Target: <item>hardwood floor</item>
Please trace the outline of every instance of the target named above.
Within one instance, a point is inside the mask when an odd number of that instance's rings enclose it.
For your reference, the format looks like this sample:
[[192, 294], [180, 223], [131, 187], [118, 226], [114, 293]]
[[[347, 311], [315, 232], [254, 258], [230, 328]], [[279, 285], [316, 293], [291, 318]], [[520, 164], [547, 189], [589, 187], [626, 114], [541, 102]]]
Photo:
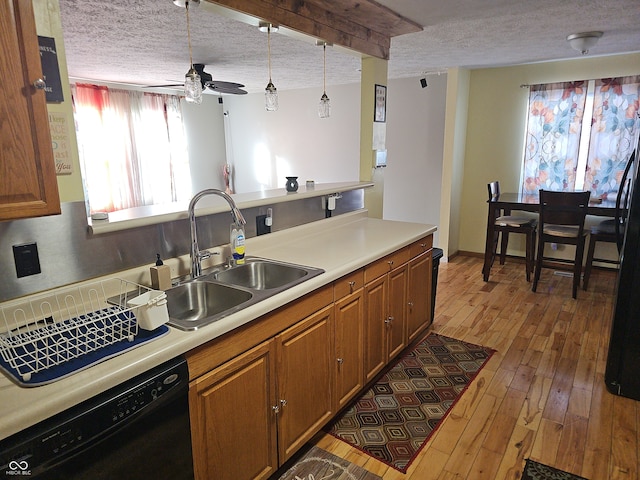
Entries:
[[593, 480], [612, 479], [636, 480], [639, 474], [640, 418], [640, 402], [610, 394], [606, 389], [603, 380], [608, 344], [615, 279], [614, 272], [594, 271], [588, 292], [579, 289], [577, 301], [571, 298], [571, 278], [543, 269], [537, 293], [533, 293], [525, 279], [524, 264], [508, 260], [504, 266], [494, 265], [488, 283], [482, 280], [482, 258], [458, 256], [449, 263], [441, 263], [439, 269], [435, 321], [430, 331], [497, 349], [496, 353], [474, 381], [404, 475], [325, 433], [316, 437], [317, 445], [380, 476], [385, 480], [520, 479], [526, 457]]

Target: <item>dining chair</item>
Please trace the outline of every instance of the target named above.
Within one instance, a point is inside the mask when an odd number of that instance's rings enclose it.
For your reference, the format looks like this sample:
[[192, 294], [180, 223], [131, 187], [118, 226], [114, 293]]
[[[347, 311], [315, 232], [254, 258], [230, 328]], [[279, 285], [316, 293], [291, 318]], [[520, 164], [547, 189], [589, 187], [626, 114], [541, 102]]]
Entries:
[[611, 264], [619, 266], [619, 258], [614, 260], [607, 258], [599, 257], [595, 257], [595, 250], [597, 242], [615, 243], [619, 254], [620, 254], [625, 231], [627, 210], [631, 192], [631, 188], [633, 184], [629, 174], [635, 159], [636, 152], [634, 151], [627, 163], [620, 182], [621, 187], [618, 191], [616, 197], [615, 217], [610, 219], [604, 220], [598, 224], [591, 227], [589, 243], [583, 278], [583, 289], [587, 291], [591, 270], [594, 262]]
[[[500, 240], [500, 264], [503, 265], [505, 261], [509, 235], [511, 233], [524, 234], [526, 239], [525, 250], [525, 258], [526, 280], [530, 282], [530, 276], [533, 271], [535, 248], [537, 219], [525, 216], [509, 215], [499, 215], [494, 218], [488, 218], [494, 223], [491, 260], [490, 266], [492, 266], [497, 254], [498, 241]], [[489, 202], [494, 199], [500, 196], [500, 186], [498, 180], [487, 184], [489, 198]], [[485, 278], [488, 279], [488, 272], [485, 272]]]
[[[582, 264], [585, 244], [585, 240], [589, 233], [584, 228], [584, 224], [588, 206], [590, 192], [559, 192], [544, 190], [540, 190], [538, 245], [532, 291], [536, 291], [542, 268], [556, 268], [558, 263], [565, 263], [573, 266], [573, 277], [572, 298], [576, 298], [582, 270]], [[545, 244], [575, 244], [575, 255], [573, 259], [566, 259], [544, 256]]]

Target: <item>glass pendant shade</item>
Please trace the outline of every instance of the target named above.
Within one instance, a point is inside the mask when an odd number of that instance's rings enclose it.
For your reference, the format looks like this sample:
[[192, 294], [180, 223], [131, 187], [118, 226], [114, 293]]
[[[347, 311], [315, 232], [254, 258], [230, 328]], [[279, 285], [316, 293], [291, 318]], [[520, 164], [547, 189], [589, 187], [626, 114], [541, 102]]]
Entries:
[[323, 44], [323, 93], [320, 100], [318, 107], [318, 114], [320, 118], [329, 118], [331, 106], [330, 105], [330, 100], [326, 93], [326, 41]]
[[200, 76], [195, 69], [191, 67], [185, 76], [184, 90], [185, 94], [185, 100], [190, 103], [198, 104], [202, 104], [202, 85]]
[[318, 107], [318, 114], [320, 118], [329, 118], [330, 116], [330, 109], [331, 109], [329, 96], [328, 98], [325, 91], [321, 97]]
[[272, 82], [271, 75], [271, 56], [270, 35], [272, 28], [272, 24], [267, 24], [266, 28], [268, 43], [268, 65], [269, 81], [265, 89], [265, 109], [268, 111], [278, 111], [278, 94], [277, 90], [275, 86]]
[[272, 84], [271, 79], [265, 89], [265, 107], [267, 111], [278, 111], [278, 95], [277, 90], [273, 83]]

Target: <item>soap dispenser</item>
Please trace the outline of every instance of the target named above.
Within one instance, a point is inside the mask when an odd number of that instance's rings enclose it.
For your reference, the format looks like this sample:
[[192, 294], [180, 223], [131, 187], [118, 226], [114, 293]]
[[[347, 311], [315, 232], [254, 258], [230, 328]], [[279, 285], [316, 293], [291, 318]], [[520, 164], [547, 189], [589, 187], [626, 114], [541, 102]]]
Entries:
[[152, 288], [156, 290], [166, 290], [170, 289], [172, 285], [171, 280], [171, 274], [170, 267], [164, 264], [160, 257], [160, 254], [156, 254], [156, 262], [155, 266], [151, 267], [150, 272], [151, 278]]
[[243, 225], [237, 223], [233, 223], [230, 228], [230, 244], [232, 256], [232, 259], [235, 264], [245, 264], [245, 236], [244, 229]]

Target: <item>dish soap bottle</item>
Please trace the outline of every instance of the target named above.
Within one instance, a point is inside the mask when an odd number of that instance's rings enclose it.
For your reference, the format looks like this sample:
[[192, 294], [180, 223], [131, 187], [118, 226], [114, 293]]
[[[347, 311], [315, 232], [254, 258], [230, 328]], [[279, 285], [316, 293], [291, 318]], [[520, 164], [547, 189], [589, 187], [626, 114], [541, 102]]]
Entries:
[[232, 256], [234, 264], [245, 264], [245, 235], [244, 230], [242, 225], [234, 222], [231, 226], [230, 243]]

